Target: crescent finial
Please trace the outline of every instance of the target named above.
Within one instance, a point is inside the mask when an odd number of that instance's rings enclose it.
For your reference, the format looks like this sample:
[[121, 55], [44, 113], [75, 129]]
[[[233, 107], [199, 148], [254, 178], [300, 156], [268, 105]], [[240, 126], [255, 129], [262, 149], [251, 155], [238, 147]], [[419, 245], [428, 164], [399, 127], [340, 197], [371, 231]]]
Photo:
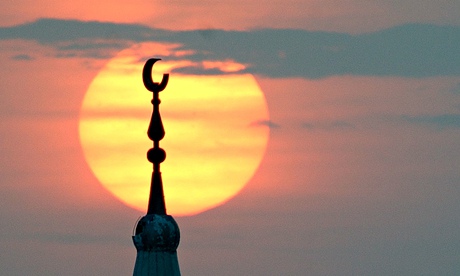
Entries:
[[169, 78], [169, 74], [164, 74], [160, 83], [154, 82], [152, 78], [152, 70], [153, 66], [157, 61], [162, 59], [153, 58], [148, 60], [145, 64], [143, 68], [143, 74], [142, 72], [144, 87], [145, 85], [146, 89], [152, 92], [156, 93], [160, 92], [164, 90], [168, 82]]

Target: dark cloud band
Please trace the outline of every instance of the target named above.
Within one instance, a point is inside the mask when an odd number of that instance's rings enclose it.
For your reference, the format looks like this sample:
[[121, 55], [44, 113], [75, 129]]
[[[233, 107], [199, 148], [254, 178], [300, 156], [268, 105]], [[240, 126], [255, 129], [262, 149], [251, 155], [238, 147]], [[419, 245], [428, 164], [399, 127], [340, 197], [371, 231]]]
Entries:
[[[21, 39], [34, 40], [40, 43], [53, 46], [59, 51], [71, 49], [86, 53], [85, 57], [107, 58], [103, 51], [108, 49], [115, 50], [124, 48], [131, 43], [148, 42], [161, 42], [178, 43], [183, 46], [176, 50], [187, 50], [191, 54], [180, 57], [194, 61], [211, 60], [218, 61], [230, 59], [249, 66], [243, 71], [277, 78], [284, 77], [320, 78], [335, 75], [349, 75], [419, 77], [460, 75], [460, 27], [413, 24], [404, 25], [371, 33], [356, 35], [328, 32], [314, 32], [302, 30], [282, 29], [265, 29], [246, 31], [203, 30], [181, 31], [171, 31], [151, 28], [143, 25], [94, 22], [86, 22], [74, 20], [41, 19], [34, 22], [16, 26], [0, 28], [0, 39]], [[216, 69], [211, 70], [199, 67], [176, 68], [176, 72], [191, 74], [228, 74]]]

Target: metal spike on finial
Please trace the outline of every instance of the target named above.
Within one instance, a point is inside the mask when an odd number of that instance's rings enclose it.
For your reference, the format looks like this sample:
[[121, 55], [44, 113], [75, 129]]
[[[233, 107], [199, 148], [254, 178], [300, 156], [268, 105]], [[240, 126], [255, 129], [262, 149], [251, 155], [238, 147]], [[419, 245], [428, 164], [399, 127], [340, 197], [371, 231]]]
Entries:
[[149, 149], [147, 153], [147, 158], [153, 165], [153, 169], [151, 181], [151, 186], [147, 214], [152, 214], [165, 215], [166, 211], [163, 188], [160, 168], [160, 164], [166, 159], [166, 154], [164, 150], [159, 147], [159, 141], [164, 138], [165, 133], [159, 110], [160, 99], [159, 101], [159, 93], [165, 89], [169, 79], [169, 74], [163, 74], [162, 82], [158, 83], [154, 82], [152, 78], [152, 70], [153, 66], [159, 59], [153, 58], [155, 59], [149, 59], [145, 64], [143, 70], [143, 83], [147, 90], [153, 92], [153, 98], [151, 102], [153, 106], [153, 110], [149, 126], [147, 133], [149, 138], [153, 141], [153, 148]]

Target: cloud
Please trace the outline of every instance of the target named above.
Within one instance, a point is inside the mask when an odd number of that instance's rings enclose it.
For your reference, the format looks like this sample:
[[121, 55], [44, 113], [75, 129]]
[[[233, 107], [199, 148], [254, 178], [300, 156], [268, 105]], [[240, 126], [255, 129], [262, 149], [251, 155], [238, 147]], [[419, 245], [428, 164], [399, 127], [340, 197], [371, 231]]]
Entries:
[[402, 116], [402, 119], [410, 123], [428, 126], [433, 127], [439, 130], [450, 128], [460, 128], [460, 114], [443, 114], [441, 115], [431, 116], [427, 115], [421, 116]]
[[309, 130], [337, 130], [354, 129], [355, 125], [346, 121], [336, 120], [337, 121], [323, 122], [306, 122], [302, 123], [302, 127]]
[[252, 126], [267, 126], [271, 129], [274, 129], [282, 127], [278, 124], [272, 121], [268, 120], [259, 120], [254, 122], [253, 122], [249, 125]]
[[225, 61], [211, 61], [197, 62], [191, 65], [182, 67], [177, 67], [171, 72], [178, 72], [183, 74], [204, 75], [209, 75], [234, 74], [239, 74], [247, 72], [246, 65], [237, 63], [231, 60], [227, 60]]
[[20, 55], [16, 55], [11, 58], [14, 60], [21, 60], [25, 61], [32, 60], [35, 58], [31, 56], [26, 54], [18, 54]]
[[78, 41], [86, 38], [115, 40], [146, 41], [154, 35], [160, 35], [159, 30], [155, 30], [148, 27], [136, 24], [127, 24], [103, 22], [70, 20], [50, 19], [45, 18], [33, 22], [11, 27], [6, 27], [0, 28], [0, 39], [25, 39], [34, 40], [40, 43], [49, 45], [57, 42], [68, 41]]
[[25, 238], [29, 238], [35, 240], [48, 243], [73, 244], [123, 244], [118, 237], [113, 236], [97, 234], [92, 234], [79, 232], [71, 233], [63, 233], [53, 232], [38, 232], [31, 234], [25, 235], [24, 234]]
[[178, 67], [174, 68], [171, 72], [173, 73], [177, 73], [189, 75], [221, 75], [227, 73], [217, 68], [204, 68], [200, 66], [187, 66], [183, 67]]
[[460, 95], [460, 82], [458, 83], [449, 90], [452, 93], [458, 95]]
[[55, 47], [58, 51], [54, 57], [60, 58], [79, 57], [83, 57], [95, 59], [109, 59], [121, 50], [127, 48], [132, 45], [133, 42], [121, 40], [122, 41], [110, 40], [83, 39], [77, 41], [63, 42], [55, 43]]
[[[371, 33], [357, 35], [329, 32], [317, 32], [289, 29], [264, 29], [245, 31], [206, 30], [172, 31], [152, 28], [137, 24], [123, 24], [91, 21], [87, 22], [72, 20], [41, 19], [34, 22], [10, 27], [0, 28], [0, 39], [21, 39], [34, 40], [42, 44], [54, 46], [57, 51], [64, 52], [63, 57], [78, 50], [78, 56], [101, 58], [109, 58], [110, 54], [103, 55], [99, 50], [109, 49], [119, 50], [133, 43], [150, 42], [174, 43], [179, 45], [175, 50], [188, 53], [172, 59], [182, 58], [195, 62], [209, 61], [220, 62], [228, 60], [247, 65], [245, 72], [278, 78], [285, 77], [320, 78], [337, 75], [393, 76], [418, 77], [460, 75], [460, 27], [419, 24], [409, 24]], [[227, 74], [228, 72], [215, 68], [176, 68], [176, 72], [192, 74]]]

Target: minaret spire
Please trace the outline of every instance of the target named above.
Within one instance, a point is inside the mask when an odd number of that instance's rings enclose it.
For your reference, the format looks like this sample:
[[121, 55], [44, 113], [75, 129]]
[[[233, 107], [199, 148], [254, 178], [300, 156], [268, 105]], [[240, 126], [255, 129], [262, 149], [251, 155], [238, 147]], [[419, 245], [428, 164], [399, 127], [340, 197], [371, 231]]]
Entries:
[[161, 102], [159, 99], [159, 93], [165, 89], [169, 79], [169, 74], [164, 74], [161, 83], [157, 83], [153, 82], [151, 74], [154, 63], [160, 59], [149, 59], [146, 63], [143, 70], [143, 83], [146, 88], [153, 93], [153, 98], [151, 102], [153, 106], [153, 110], [149, 126], [147, 133], [149, 138], [153, 141], [153, 147], [147, 153], [147, 158], [153, 165], [153, 171], [151, 181], [151, 185], [148, 208], [147, 214], [154, 214], [165, 215], [166, 211], [162, 181], [160, 169], [160, 164], [166, 159], [166, 154], [164, 150], [159, 147], [159, 141], [164, 138], [165, 133], [159, 110], [159, 105]]
[[164, 150], [159, 147], [159, 141], [164, 138], [165, 133], [159, 110], [159, 93], [165, 89], [169, 79], [169, 74], [163, 74], [162, 82], [158, 83], [154, 82], [151, 75], [153, 66], [159, 59], [149, 59], [145, 64], [143, 70], [143, 81], [146, 88], [153, 93], [153, 98], [151, 102], [153, 106], [153, 110], [149, 126], [147, 133], [149, 138], [153, 141], [153, 147], [147, 151], [147, 159], [153, 164], [153, 168], [147, 214], [139, 220], [133, 237], [133, 241], [137, 251], [136, 261], [133, 276], [141, 276], [154, 275], [161, 276], [180, 276], [179, 266], [177, 256], [177, 248], [179, 244], [180, 234], [178, 226], [172, 216], [166, 214], [166, 207], [164, 197], [163, 186], [160, 169], [160, 164], [166, 159], [166, 154]]

